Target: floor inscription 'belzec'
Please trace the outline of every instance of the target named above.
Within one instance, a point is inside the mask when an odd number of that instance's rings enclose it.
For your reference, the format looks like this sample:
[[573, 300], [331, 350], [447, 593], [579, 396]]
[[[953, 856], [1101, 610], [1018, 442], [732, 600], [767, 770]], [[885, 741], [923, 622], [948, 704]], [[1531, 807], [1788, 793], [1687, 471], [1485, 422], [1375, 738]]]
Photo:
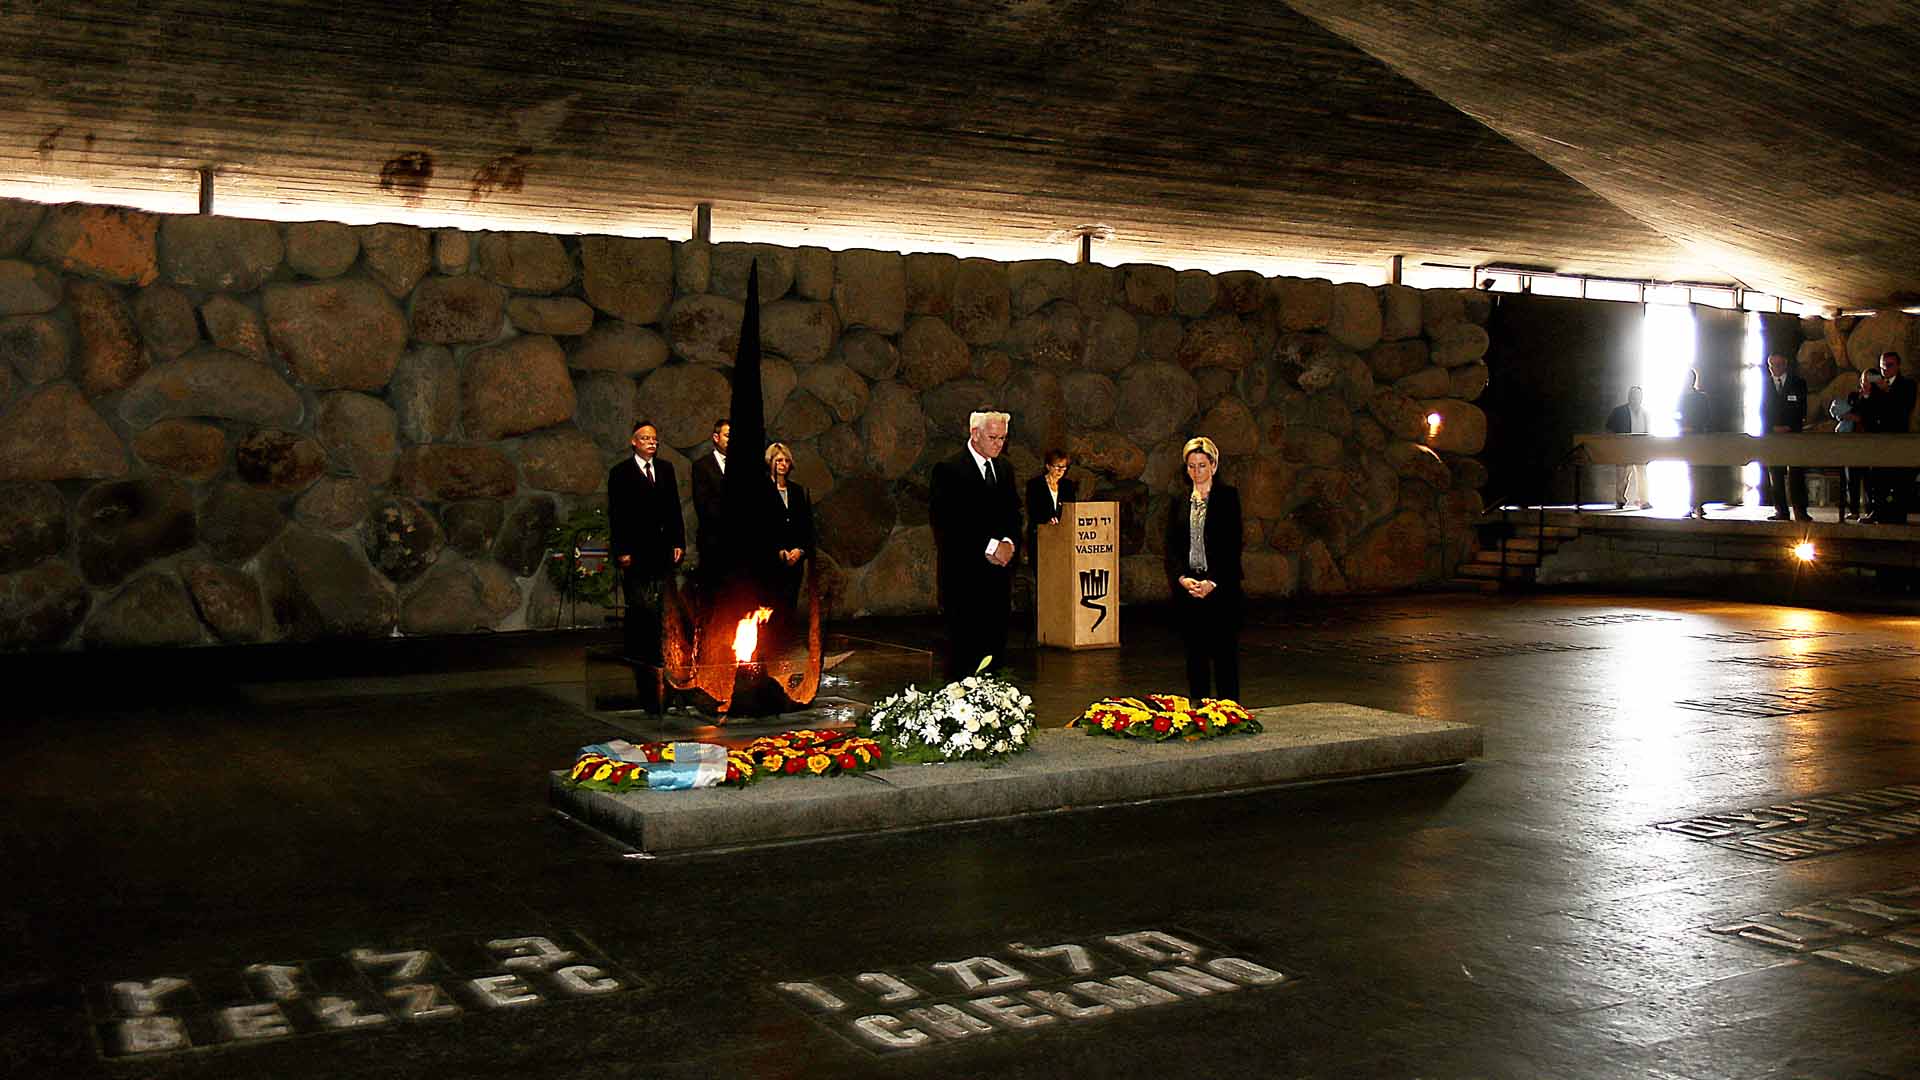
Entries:
[[1777, 628], [1691, 635], [1692, 639], [1725, 644], [1753, 644], [1777, 641], [1814, 639], [1837, 636], [1846, 636], [1849, 632], [1839, 631], [1787, 628]]
[[919, 1051], [1016, 1032], [1074, 1027], [1121, 1014], [1288, 984], [1298, 977], [1205, 943], [1194, 934], [1143, 930], [1054, 943], [1008, 943], [975, 955], [849, 975], [776, 983], [773, 989], [817, 1021], [866, 1050], [882, 1054]]
[[1884, 976], [1902, 975], [1920, 968], [1920, 884], [1900, 888], [1839, 896], [1710, 926], [1709, 931], [1771, 948], [1835, 963], [1856, 971]]
[[1712, 662], [1762, 667], [1778, 670], [1796, 670], [1920, 658], [1920, 645], [1892, 644], [1842, 650], [1813, 651], [1796, 655], [1782, 656], [1736, 657], [1721, 658]]
[[1676, 707], [1704, 712], [1762, 718], [1920, 701], [1920, 676], [1874, 683], [1852, 683], [1831, 687], [1798, 687], [1675, 701]]
[[1655, 827], [1745, 854], [1774, 861], [1794, 861], [1875, 844], [1920, 839], [1920, 784], [1903, 784], [1852, 792], [1806, 797], [1773, 804], [1658, 823]]

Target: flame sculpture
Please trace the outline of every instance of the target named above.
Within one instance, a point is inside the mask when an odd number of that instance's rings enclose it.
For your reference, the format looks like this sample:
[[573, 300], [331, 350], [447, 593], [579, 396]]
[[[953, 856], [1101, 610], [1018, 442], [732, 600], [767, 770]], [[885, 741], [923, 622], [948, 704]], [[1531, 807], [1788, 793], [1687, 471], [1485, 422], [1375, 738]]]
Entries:
[[772, 612], [770, 608], [761, 607], [739, 621], [733, 640], [733, 651], [737, 663], [744, 664], [752, 662], [758, 641], [758, 627], [770, 619]]

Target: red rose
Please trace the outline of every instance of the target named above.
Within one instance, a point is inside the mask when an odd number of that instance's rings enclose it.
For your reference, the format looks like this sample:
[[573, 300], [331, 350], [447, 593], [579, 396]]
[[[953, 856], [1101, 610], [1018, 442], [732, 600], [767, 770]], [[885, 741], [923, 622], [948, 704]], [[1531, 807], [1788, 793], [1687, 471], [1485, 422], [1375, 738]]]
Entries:
[[794, 757], [787, 760], [784, 767], [784, 771], [789, 774], [798, 774], [804, 767], [804, 762], [802, 758], [798, 757]]
[[1154, 731], [1163, 733], [1169, 730], [1171, 725], [1170, 719], [1166, 716], [1162, 715], [1155, 718], [1153, 723]]
[[858, 760], [851, 754], [841, 754], [838, 759], [840, 767], [847, 770], [855, 770], [858, 766]]

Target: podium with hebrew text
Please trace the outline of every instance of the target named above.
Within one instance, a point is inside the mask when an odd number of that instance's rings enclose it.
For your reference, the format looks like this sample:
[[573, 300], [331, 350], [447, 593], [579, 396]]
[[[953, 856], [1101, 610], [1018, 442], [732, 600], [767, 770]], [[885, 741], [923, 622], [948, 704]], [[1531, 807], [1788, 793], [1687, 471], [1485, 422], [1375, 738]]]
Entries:
[[1037, 526], [1036, 613], [1038, 642], [1043, 645], [1077, 649], [1119, 646], [1120, 585], [1117, 502], [1074, 502], [1060, 504], [1060, 524]]

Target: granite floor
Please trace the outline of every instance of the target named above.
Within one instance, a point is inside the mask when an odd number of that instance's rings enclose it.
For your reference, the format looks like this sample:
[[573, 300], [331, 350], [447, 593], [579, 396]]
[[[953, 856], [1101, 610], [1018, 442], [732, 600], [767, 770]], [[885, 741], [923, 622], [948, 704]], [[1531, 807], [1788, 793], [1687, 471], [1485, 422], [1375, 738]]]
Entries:
[[[637, 859], [547, 809], [544, 778], [583, 742], [660, 730], [653, 720], [587, 709], [586, 633], [142, 656], [9, 658], [0, 667], [19, 700], [0, 735], [9, 780], [0, 789], [0, 1077], [839, 1077], [844, 1076], [1914, 1077], [1920, 1069], [1920, 790], [1920, 705], [1920, 620], [1702, 600], [1417, 595], [1255, 610], [1243, 644], [1250, 705], [1335, 700], [1485, 725], [1487, 756], [1461, 770], [709, 855]], [[1010, 669], [1053, 724], [1104, 693], [1178, 688], [1182, 660], [1152, 612], [1127, 609], [1123, 649], [1077, 654], [1015, 650]], [[933, 620], [868, 620], [835, 629], [898, 649], [938, 645]], [[894, 690], [904, 660], [853, 667], [835, 692], [853, 699]]]

